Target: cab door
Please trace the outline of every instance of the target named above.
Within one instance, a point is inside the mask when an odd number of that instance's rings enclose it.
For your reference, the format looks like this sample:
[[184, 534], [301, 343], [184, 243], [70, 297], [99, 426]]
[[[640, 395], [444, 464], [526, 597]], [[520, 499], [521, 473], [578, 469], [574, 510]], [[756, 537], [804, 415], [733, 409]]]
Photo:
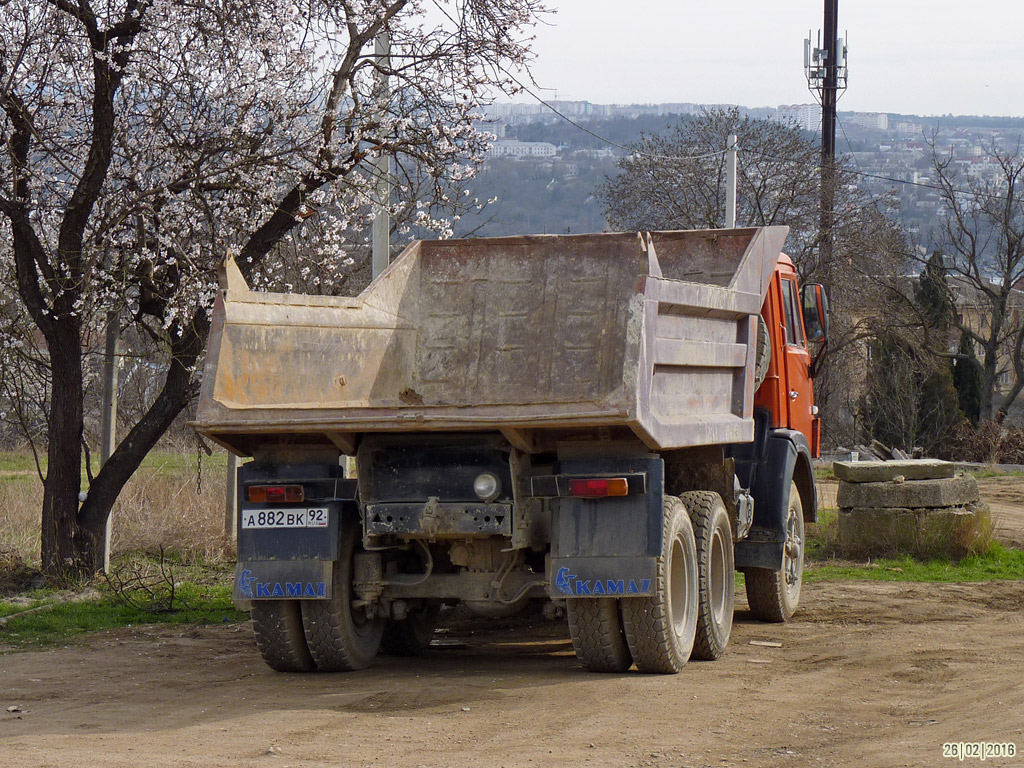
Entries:
[[812, 444], [813, 417], [813, 394], [810, 373], [811, 358], [807, 345], [800, 308], [800, 301], [795, 274], [780, 274], [782, 291], [783, 321], [785, 328], [785, 399], [788, 405], [789, 423], [790, 428], [800, 431]]

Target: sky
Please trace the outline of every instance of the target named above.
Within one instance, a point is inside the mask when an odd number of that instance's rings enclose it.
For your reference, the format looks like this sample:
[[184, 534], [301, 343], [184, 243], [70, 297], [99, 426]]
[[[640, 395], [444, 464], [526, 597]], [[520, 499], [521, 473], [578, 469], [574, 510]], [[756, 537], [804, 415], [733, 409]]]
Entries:
[[[667, 102], [732, 103], [752, 107], [813, 102], [803, 71], [803, 41], [810, 30], [814, 37], [823, 25], [823, 2], [802, 0], [719, 2], [704, 0], [546, 0], [557, 12], [536, 28], [534, 75], [544, 99], [586, 100], [595, 103], [650, 103]], [[848, 39], [849, 86], [839, 103], [840, 110], [932, 115], [961, 114], [1024, 116], [1024, 4], [1017, 0], [973, 0], [969, 2], [890, 0], [839, 0], [839, 35]]]

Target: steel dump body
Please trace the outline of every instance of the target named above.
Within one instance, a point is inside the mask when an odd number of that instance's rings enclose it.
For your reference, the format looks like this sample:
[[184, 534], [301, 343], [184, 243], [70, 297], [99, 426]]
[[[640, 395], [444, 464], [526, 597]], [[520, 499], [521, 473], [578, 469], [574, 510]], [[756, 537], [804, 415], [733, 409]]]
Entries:
[[627, 427], [653, 450], [745, 442], [753, 438], [752, 410], [757, 318], [787, 231], [784, 226], [746, 229], [428, 241], [413, 242], [359, 297], [347, 298], [249, 292], [233, 264], [228, 264], [227, 288], [217, 301], [196, 424], [198, 431], [240, 453], [250, 453], [261, 441], [288, 437], [333, 443], [349, 454], [363, 432], [500, 431], [517, 447], [529, 450], [531, 433], [540, 430]]

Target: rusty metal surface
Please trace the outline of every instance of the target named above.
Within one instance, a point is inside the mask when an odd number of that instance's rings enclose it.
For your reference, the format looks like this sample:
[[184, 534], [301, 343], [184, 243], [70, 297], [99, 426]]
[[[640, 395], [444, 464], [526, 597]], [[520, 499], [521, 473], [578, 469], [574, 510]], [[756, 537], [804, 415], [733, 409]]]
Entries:
[[200, 432], [230, 447], [242, 444], [237, 438], [298, 432], [320, 435], [345, 450], [365, 431], [500, 429], [528, 446], [530, 430], [626, 425], [654, 449], [749, 440], [752, 433], [750, 406], [754, 358], [750, 319], [758, 312], [787, 230], [783, 227], [730, 230], [501, 238], [415, 242], [356, 299], [249, 292], [233, 264], [227, 264], [224, 296], [217, 301], [196, 425]]

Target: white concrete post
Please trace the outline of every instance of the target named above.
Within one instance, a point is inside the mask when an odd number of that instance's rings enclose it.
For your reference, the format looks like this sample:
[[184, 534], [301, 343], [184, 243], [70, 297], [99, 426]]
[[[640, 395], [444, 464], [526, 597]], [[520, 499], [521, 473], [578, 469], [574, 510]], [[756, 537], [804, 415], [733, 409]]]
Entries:
[[727, 151], [726, 155], [727, 169], [726, 214], [725, 227], [730, 229], [736, 227], [736, 205], [737, 183], [737, 138], [736, 134], [730, 134], [727, 139]]

